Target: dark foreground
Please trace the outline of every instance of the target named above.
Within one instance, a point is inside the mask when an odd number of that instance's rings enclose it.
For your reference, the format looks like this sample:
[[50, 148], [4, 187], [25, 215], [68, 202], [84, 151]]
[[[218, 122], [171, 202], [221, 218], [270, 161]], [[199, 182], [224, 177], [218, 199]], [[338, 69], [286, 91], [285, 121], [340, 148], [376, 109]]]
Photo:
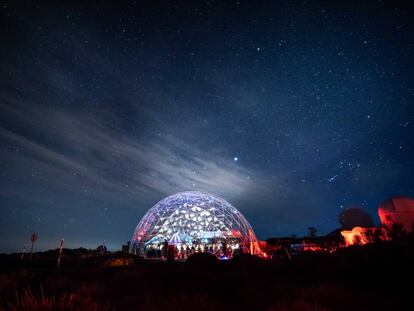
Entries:
[[304, 310], [311, 311], [334, 310], [406, 310], [412, 300], [414, 253], [413, 242], [401, 243], [387, 243], [342, 249], [333, 254], [303, 253], [294, 257], [291, 262], [282, 258], [276, 261], [264, 261], [254, 257], [244, 256], [220, 263], [209, 257], [200, 256], [188, 262], [173, 262], [147, 261], [118, 254], [104, 257], [92, 256], [86, 251], [66, 251], [60, 269], [56, 269], [56, 252], [35, 254], [30, 265], [19, 260], [17, 255], [0, 255], [1, 264], [0, 285], [0, 310], [197, 310]]

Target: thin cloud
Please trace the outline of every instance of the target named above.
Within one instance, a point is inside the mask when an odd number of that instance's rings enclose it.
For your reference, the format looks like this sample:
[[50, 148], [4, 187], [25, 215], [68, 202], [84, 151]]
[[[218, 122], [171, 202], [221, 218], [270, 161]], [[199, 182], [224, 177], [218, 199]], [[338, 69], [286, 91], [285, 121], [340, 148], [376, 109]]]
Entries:
[[[120, 131], [110, 125], [117, 121], [98, 117], [80, 116], [74, 113], [32, 105], [24, 110], [14, 109], [6, 110], [15, 118], [23, 120], [34, 116], [34, 128], [39, 128], [43, 135], [50, 134], [48, 145], [28, 135], [19, 134], [7, 129], [0, 129], [0, 135], [12, 145], [21, 150], [18, 154], [13, 151], [9, 154], [22, 157], [27, 165], [33, 167], [40, 167], [45, 174], [51, 178], [48, 182], [55, 184], [61, 182], [60, 178], [64, 175], [72, 175], [81, 180], [83, 185], [104, 191], [126, 192], [140, 196], [168, 195], [176, 192], [190, 189], [207, 191], [230, 198], [239, 198], [266, 191], [264, 179], [258, 172], [253, 172], [239, 163], [234, 163], [224, 150], [205, 150], [193, 143], [196, 137], [178, 137], [174, 135], [152, 135], [139, 137]], [[174, 126], [168, 127], [163, 123], [165, 133], [174, 132]]]

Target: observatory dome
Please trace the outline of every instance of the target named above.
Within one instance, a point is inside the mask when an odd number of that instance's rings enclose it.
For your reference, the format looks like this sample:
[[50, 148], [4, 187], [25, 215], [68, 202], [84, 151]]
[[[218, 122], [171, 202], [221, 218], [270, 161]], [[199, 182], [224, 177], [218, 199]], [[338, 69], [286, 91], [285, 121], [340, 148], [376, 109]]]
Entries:
[[414, 199], [406, 197], [393, 197], [388, 199], [381, 203], [378, 209], [378, 213], [382, 224], [388, 227], [390, 227], [394, 224], [398, 223], [402, 225], [404, 229], [408, 232], [414, 230]]
[[164, 245], [174, 245], [180, 252], [198, 249], [214, 251], [214, 247], [226, 245], [241, 249], [254, 254], [258, 244], [252, 228], [243, 215], [226, 200], [208, 193], [196, 191], [187, 191], [178, 193], [165, 198], [150, 208], [138, 224], [133, 235], [131, 243], [131, 252], [145, 255], [148, 250], [158, 249]]
[[339, 216], [339, 221], [343, 230], [351, 230], [355, 227], [369, 228], [374, 227], [374, 223], [371, 216], [365, 211], [362, 208], [358, 207], [351, 207], [342, 211]]

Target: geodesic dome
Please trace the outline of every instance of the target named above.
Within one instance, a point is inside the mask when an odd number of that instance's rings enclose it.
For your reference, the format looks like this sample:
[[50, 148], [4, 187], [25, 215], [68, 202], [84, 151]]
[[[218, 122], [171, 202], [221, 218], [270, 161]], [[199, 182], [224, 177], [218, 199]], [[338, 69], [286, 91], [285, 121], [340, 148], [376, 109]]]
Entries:
[[197, 191], [187, 191], [170, 196], [160, 201], [151, 208], [144, 216], [136, 227], [131, 243], [131, 250], [136, 253], [142, 253], [142, 251], [147, 245], [167, 242], [171, 245], [201, 243], [216, 240], [227, 240], [236, 239], [251, 253], [255, 253], [258, 243], [252, 228], [245, 218], [238, 210], [225, 200], [211, 194]]

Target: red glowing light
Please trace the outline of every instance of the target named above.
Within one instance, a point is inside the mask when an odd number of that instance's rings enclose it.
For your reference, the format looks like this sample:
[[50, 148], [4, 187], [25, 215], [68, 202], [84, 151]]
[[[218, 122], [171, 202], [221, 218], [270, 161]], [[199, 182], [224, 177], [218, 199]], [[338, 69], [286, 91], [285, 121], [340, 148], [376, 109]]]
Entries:
[[383, 228], [369, 228], [355, 227], [351, 230], [347, 230], [341, 231], [341, 234], [344, 238], [345, 246], [358, 245], [363, 245], [374, 242], [376, 240], [387, 240], [388, 238], [386, 233]]

